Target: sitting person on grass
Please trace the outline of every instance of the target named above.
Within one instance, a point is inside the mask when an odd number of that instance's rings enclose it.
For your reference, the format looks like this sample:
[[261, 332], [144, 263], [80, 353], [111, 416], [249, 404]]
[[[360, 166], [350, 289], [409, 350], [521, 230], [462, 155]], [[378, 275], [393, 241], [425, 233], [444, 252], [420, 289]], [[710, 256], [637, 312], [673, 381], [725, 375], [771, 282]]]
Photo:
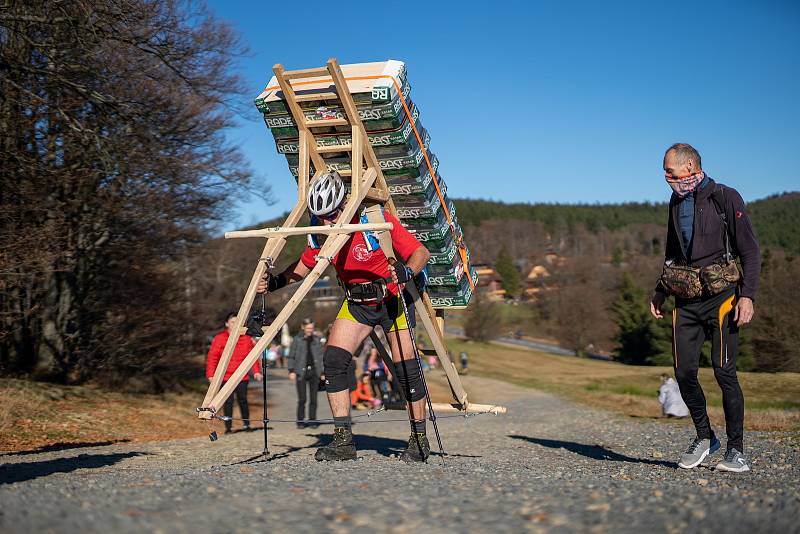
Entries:
[[363, 373], [361, 379], [357, 385], [355, 390], [351, 392], [351, 404], [354, 409], [359, 409], [363, 408], [368, 409], [377, 408], [381, 406], [381, 401], [372, 395], [370, 384], [370, 377], [369, 373]]

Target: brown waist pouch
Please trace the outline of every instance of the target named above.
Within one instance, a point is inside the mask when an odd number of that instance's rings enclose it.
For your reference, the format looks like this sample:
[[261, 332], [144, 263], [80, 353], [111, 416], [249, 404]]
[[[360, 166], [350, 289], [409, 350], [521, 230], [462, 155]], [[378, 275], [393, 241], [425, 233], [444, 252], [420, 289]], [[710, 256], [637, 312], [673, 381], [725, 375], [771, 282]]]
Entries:
[[733, 284], [737, 283], [741, 278], [741, 273], [736, 262], [732, 260], [725, 263], [716, 263], [700, 269], [700, 278], [702, 285], [710, 295], [714, 295], [718, 294], [727, 289]]
[[680, 298], [689, 299], [699, 297], [702, 293], [702, 285], [700, 277], [700, 268], [684, 265], [680, 265], [669, 263], [665, 263], [660, 280], [663, 286], [672, 294]]

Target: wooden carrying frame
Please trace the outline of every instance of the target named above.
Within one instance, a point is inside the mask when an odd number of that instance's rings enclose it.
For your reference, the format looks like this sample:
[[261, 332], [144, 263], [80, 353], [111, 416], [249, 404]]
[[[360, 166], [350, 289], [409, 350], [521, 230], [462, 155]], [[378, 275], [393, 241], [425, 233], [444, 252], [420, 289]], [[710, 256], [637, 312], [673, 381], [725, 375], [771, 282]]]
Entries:
[[[243, 335], [246, 331], [245, 323], [253, 303], [259, 281], [281, 252], [289, 235], [324, 234], [329, 235], [317, 255], [317, 264], [299, 285], [291, 297], [223, 387], [222, 382], [238, 338], [235, 334], [229, 337], [198, 414], [201, 419], [211, 419], [270, 343], [352, 234], [356, 232], [375, 231], [387, 256], [393, 254], [389, 232], [393, 225], [384, 221], [380, 205], [397, 218], [397, 211], [389, 193], [388, 187], [338, 62], [332, 58], [325, 67], [292, 71], [285, 71], [282, 65], [276, 64], [273, 69], [287, 106], [293, 117], [299, 132], [298, 200], [281, 227], [267, 229], [226, 233], [225, 238], [266, 237], [267, 241], [240, 306], [233, 331]], [[351, 184], [350, 194], [343, 206], [338, 223], [331, 226], [297, 227], [298, 223], [306, 209], [306, 197], [310, 184], [327, 169], [317, 144], [313, 127], [350, 126], [352, 135], [351, 145], [336, 146], [337, 152], [351, 152], [351, 171], [339, 172], [344, 178], [349, 177]], [[412, 283], [405, 286], [414, 301], [416, 315], [430, 338], [450, 386], [454, 402], [447, 404], [434, 404], [434, 409], [444, 411], [505, 413], [506, 409], [501, 406], [470, 404], [456, 369], [445, 347], [443, 312], [433, 309], [427, 294], [420, 295]], [[308, 120], [303, 114], [291, 81], [305, 78], [330, 78], [334, 92], [341, 102], [345, 118]], [[367, 209], [368, 224], [349, 224], [364, 203], [375, 205]], [[310, 171], [312, 162], [314, 167], [313, 176]]]

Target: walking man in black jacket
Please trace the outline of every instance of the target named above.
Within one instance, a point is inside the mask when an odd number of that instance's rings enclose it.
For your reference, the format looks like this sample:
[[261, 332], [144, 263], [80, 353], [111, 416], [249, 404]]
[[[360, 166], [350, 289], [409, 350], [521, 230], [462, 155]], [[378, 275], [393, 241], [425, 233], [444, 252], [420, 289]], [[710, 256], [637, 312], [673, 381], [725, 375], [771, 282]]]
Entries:
[[[658, 283], [650, 304], [651, 314], [658, 319], [663, 318], [662, 307], [667, 296], [675, 295], [675, 308], [673, 312], [673, 352], [675, 373], [682, 396], [690, 411], [698, 435], [678, 461], [681, 468], [694, 468], [721, 446], [711, 427], [706, 408], [706, 400], [697, 377], [701, 347], [707, 336], [712, 340], [711, 358], [716, 379], [722, 391], [727, 435], [727, 448], [724, 458], [716, 466], [717, 470], [741, 472], [750, 470], [743, 449], [744, 398], [736, 374], [739, 328], [751, 322], [754, 312], [753, 304], [758, 285], [761, 263], [759, 246], [740, 194], [733, 188], [714, 182], [702, 169], [700, 155], [691, 145], [681, 143], [670, 146], [664, 157], [665, 178], [673, 191], [670, 201], [664, 273]], [[738, 258], [742, 271], [733, 263], [733, 258]]]
[[314, 332], [314, 322], [310, 319], [303, 319], [301, 330], [292, 340], [288, 357], [289, 378], [296, 382], [298, 398], [297, 415], [297, 427], [302, 429], [305, 425], [305, 406], [307, 397], [309, 404], [308, 417], [310, 421], [309, 426], [316, 428], [317, 397], [320, 378], [324, 379], [323, 368], [323, 351], [320, 336]]

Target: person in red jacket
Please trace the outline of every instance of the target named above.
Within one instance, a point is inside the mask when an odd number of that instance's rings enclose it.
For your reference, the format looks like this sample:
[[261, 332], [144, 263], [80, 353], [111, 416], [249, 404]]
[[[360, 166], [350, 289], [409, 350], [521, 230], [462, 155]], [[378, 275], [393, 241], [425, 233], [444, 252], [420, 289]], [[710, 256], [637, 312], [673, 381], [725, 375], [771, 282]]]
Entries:
[[[210, 382], [215, 373], [220, 359], [231, 332], [235, 325], [237, 317], [236, 312], [232, 312], [227, 315], [225, 324], [226, 330], [219, 333], [213, 338], [211, 346], [207, 356], [206, 376]], [[246, 374], [231, 396], [225, 401], [223, 413], [226, 417], [232, 417], [234, 396], [236, 397], [244, 423], [245, 430], [249, 430], [249, 411], [247, 399], [247, 391], [249, 376]], [[254, 340], [249, 335], [240, 335], [223, 378], [222, 386], [231, 376], [248, 354], [255, 344]], [[256, 380], [261, 381], [262, 377], [258, 363], [254, 363], [252, 370]], [[232, 428], [232, 421], [225, 420], [225, 434], [230, 433]]]

